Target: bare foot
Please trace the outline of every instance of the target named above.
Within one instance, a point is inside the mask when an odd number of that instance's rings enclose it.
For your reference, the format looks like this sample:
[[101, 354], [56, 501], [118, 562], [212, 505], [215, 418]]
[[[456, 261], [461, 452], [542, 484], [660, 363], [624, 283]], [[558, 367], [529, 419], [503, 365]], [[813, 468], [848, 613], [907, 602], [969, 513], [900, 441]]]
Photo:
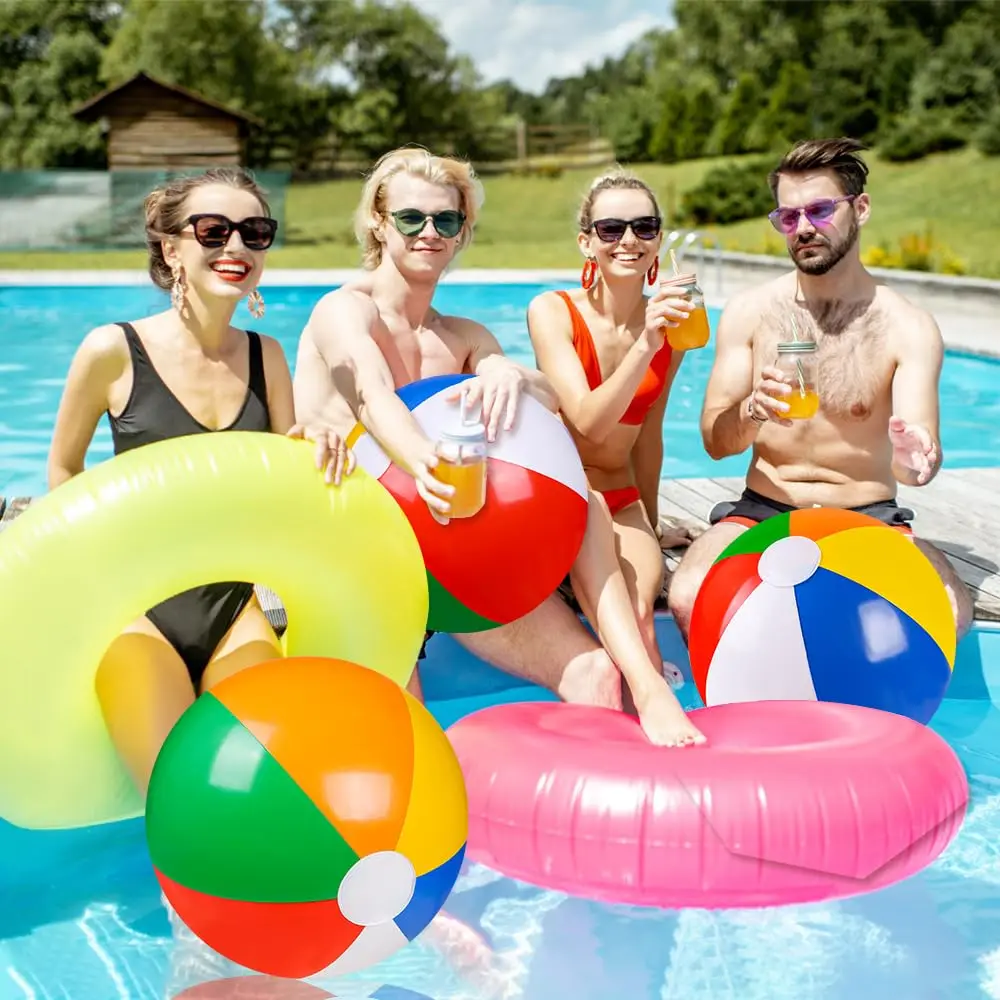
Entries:
[[617, 667], [604, 650], [600, 649], [572, 660], [565, 669], [556, 692], [565, 702], [622, 710], [621, 675]]
[[640, 723], [647, 737], [654, 745], [674, 747], [705, 743], [706, 739], [690, 721], [684, 710], [666, 684], [661, 688], [652, 690], [635, 701]]

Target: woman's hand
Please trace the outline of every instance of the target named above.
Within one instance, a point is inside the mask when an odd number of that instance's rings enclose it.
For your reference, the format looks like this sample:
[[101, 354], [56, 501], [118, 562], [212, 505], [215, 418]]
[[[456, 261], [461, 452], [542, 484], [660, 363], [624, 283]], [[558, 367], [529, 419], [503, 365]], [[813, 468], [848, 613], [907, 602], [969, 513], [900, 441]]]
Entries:
[[668, 328], [675, 328], [689, 316], [694, 307], [686, 296], [680, 295], [668, 286], [664, 286], [648, 299], [645, 314], [645, 325], [643, 333], [649, 344], [658, 349], [663, 343]]
[[327, 426], [307, 426], [297, 423], [286, 434], [290, 437], [312, 441], [316, 444], [315, 455], [317, 468], [324, 471], [325, 482], [340, 486], [343, 476], [351, 474], [356, 464], [356, 456], [346, 445], [340, 435]]

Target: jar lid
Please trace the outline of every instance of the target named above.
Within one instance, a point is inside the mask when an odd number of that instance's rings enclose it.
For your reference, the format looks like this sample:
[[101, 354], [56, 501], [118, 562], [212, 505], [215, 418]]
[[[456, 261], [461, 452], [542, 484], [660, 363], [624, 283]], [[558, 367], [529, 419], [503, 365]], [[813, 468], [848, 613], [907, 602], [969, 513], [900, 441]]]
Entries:
[[693, 272], [666, 276], [661, 279], [660, 284], [674, 286], [672, 285], [689, 286], [697, 286], [697, 274]]
[[441, 436], [452, 441], [461, 442], [470, 442], [481, 438], [485, 438], [486, 430], [485, 425], [478, 421], [473, 421], [455, 425], [449, 428], [442, 429]]
[[778, 344], [777, 348], [778, 354], [793, 353], [806, 353], [814, 351], [818, 348], [815, 341], [806, 340], [800, 341], [782, 342]]

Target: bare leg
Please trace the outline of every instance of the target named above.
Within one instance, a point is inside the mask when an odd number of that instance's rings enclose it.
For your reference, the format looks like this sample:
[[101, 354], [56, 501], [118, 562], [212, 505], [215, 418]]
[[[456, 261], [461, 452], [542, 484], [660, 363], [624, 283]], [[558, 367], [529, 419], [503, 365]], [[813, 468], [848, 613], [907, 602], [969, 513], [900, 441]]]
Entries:
[[[663, 661], [655, 631], [654, 610], [656, 600], [663, 586], [664, 566], [662, 549], [639, 502], [615, 513], [613, 520], [618, 559], [630, 596], [641, 633], [651, 660], [662, 665]], [[672, 665], [666, 664], [660, 668], [666, 673], [678, 673]]]
[[960, 641], [968, 632], [974, 619], [974, 603], [969, 589], [961, 579], [945, 554], [933, 545], [925, 540], [914, 537], [914, 542], [923, 554], [928, 558], [941, 578], [949, 597], [956, 622], [957, 637]]
[[155, 760], [168, 734], [182, 714], [195, 701], [195, 693], [186, 665], [173, 647], [143, 615], [110, 644], [98, 668], [95, 686], [107, 729], [123, 762], [144, 797]]
[[671, 580], [668, 595], [668, 606], [686, 643], [688, 638], [693, 607], [701, 586], [713, 562], [728, 545], [748, 529], [743, 524], [720, 522], [711, 527], [697, 538], [686, 551]]
[[621, 676], [611, 658], [560, 597], [553, 594], [534, 610], [520, 619], [492, 630], [475, 633], [457, 634], [453, 637], [476, 656], [501, 670], [547, 688], [568, 702], [621, 709]]
[[588, 618], [595, 626], [603, 644], [625, 677], [643, 729], [650, 741], [659, 745], [672, 746], [703, 742], [704, 738], [692, 724], [664, 679], [659, 651], [651, 656], [638, 623], [635, 610], [616, 552], [614, 526], [606, 503], [601, 495], [590, 491], [587, 532], [571, 574], [574, 593]]
[[206, 691], [232, 675], [251, 666], [282, 657], [280, 643], [255, 597], [243, 610], [217, 647], [202, 677], [201, 690]]

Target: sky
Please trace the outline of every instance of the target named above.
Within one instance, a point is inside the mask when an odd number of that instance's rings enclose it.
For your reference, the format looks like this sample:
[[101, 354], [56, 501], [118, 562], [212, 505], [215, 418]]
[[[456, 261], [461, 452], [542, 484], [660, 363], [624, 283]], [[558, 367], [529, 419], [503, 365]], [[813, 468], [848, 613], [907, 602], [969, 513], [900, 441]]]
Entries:
[[417, 7], [434, 18], [455, 52], [471, 56], [486, 84], [508, 78], [523, 90], [540, 94], [549, 78], [578, 75], [586, 65], [599, 64], [604, 58], [621, 55], [629, 45], [650, 29], [672, 26], [671, 0], [506, 0], [412, 0]]

